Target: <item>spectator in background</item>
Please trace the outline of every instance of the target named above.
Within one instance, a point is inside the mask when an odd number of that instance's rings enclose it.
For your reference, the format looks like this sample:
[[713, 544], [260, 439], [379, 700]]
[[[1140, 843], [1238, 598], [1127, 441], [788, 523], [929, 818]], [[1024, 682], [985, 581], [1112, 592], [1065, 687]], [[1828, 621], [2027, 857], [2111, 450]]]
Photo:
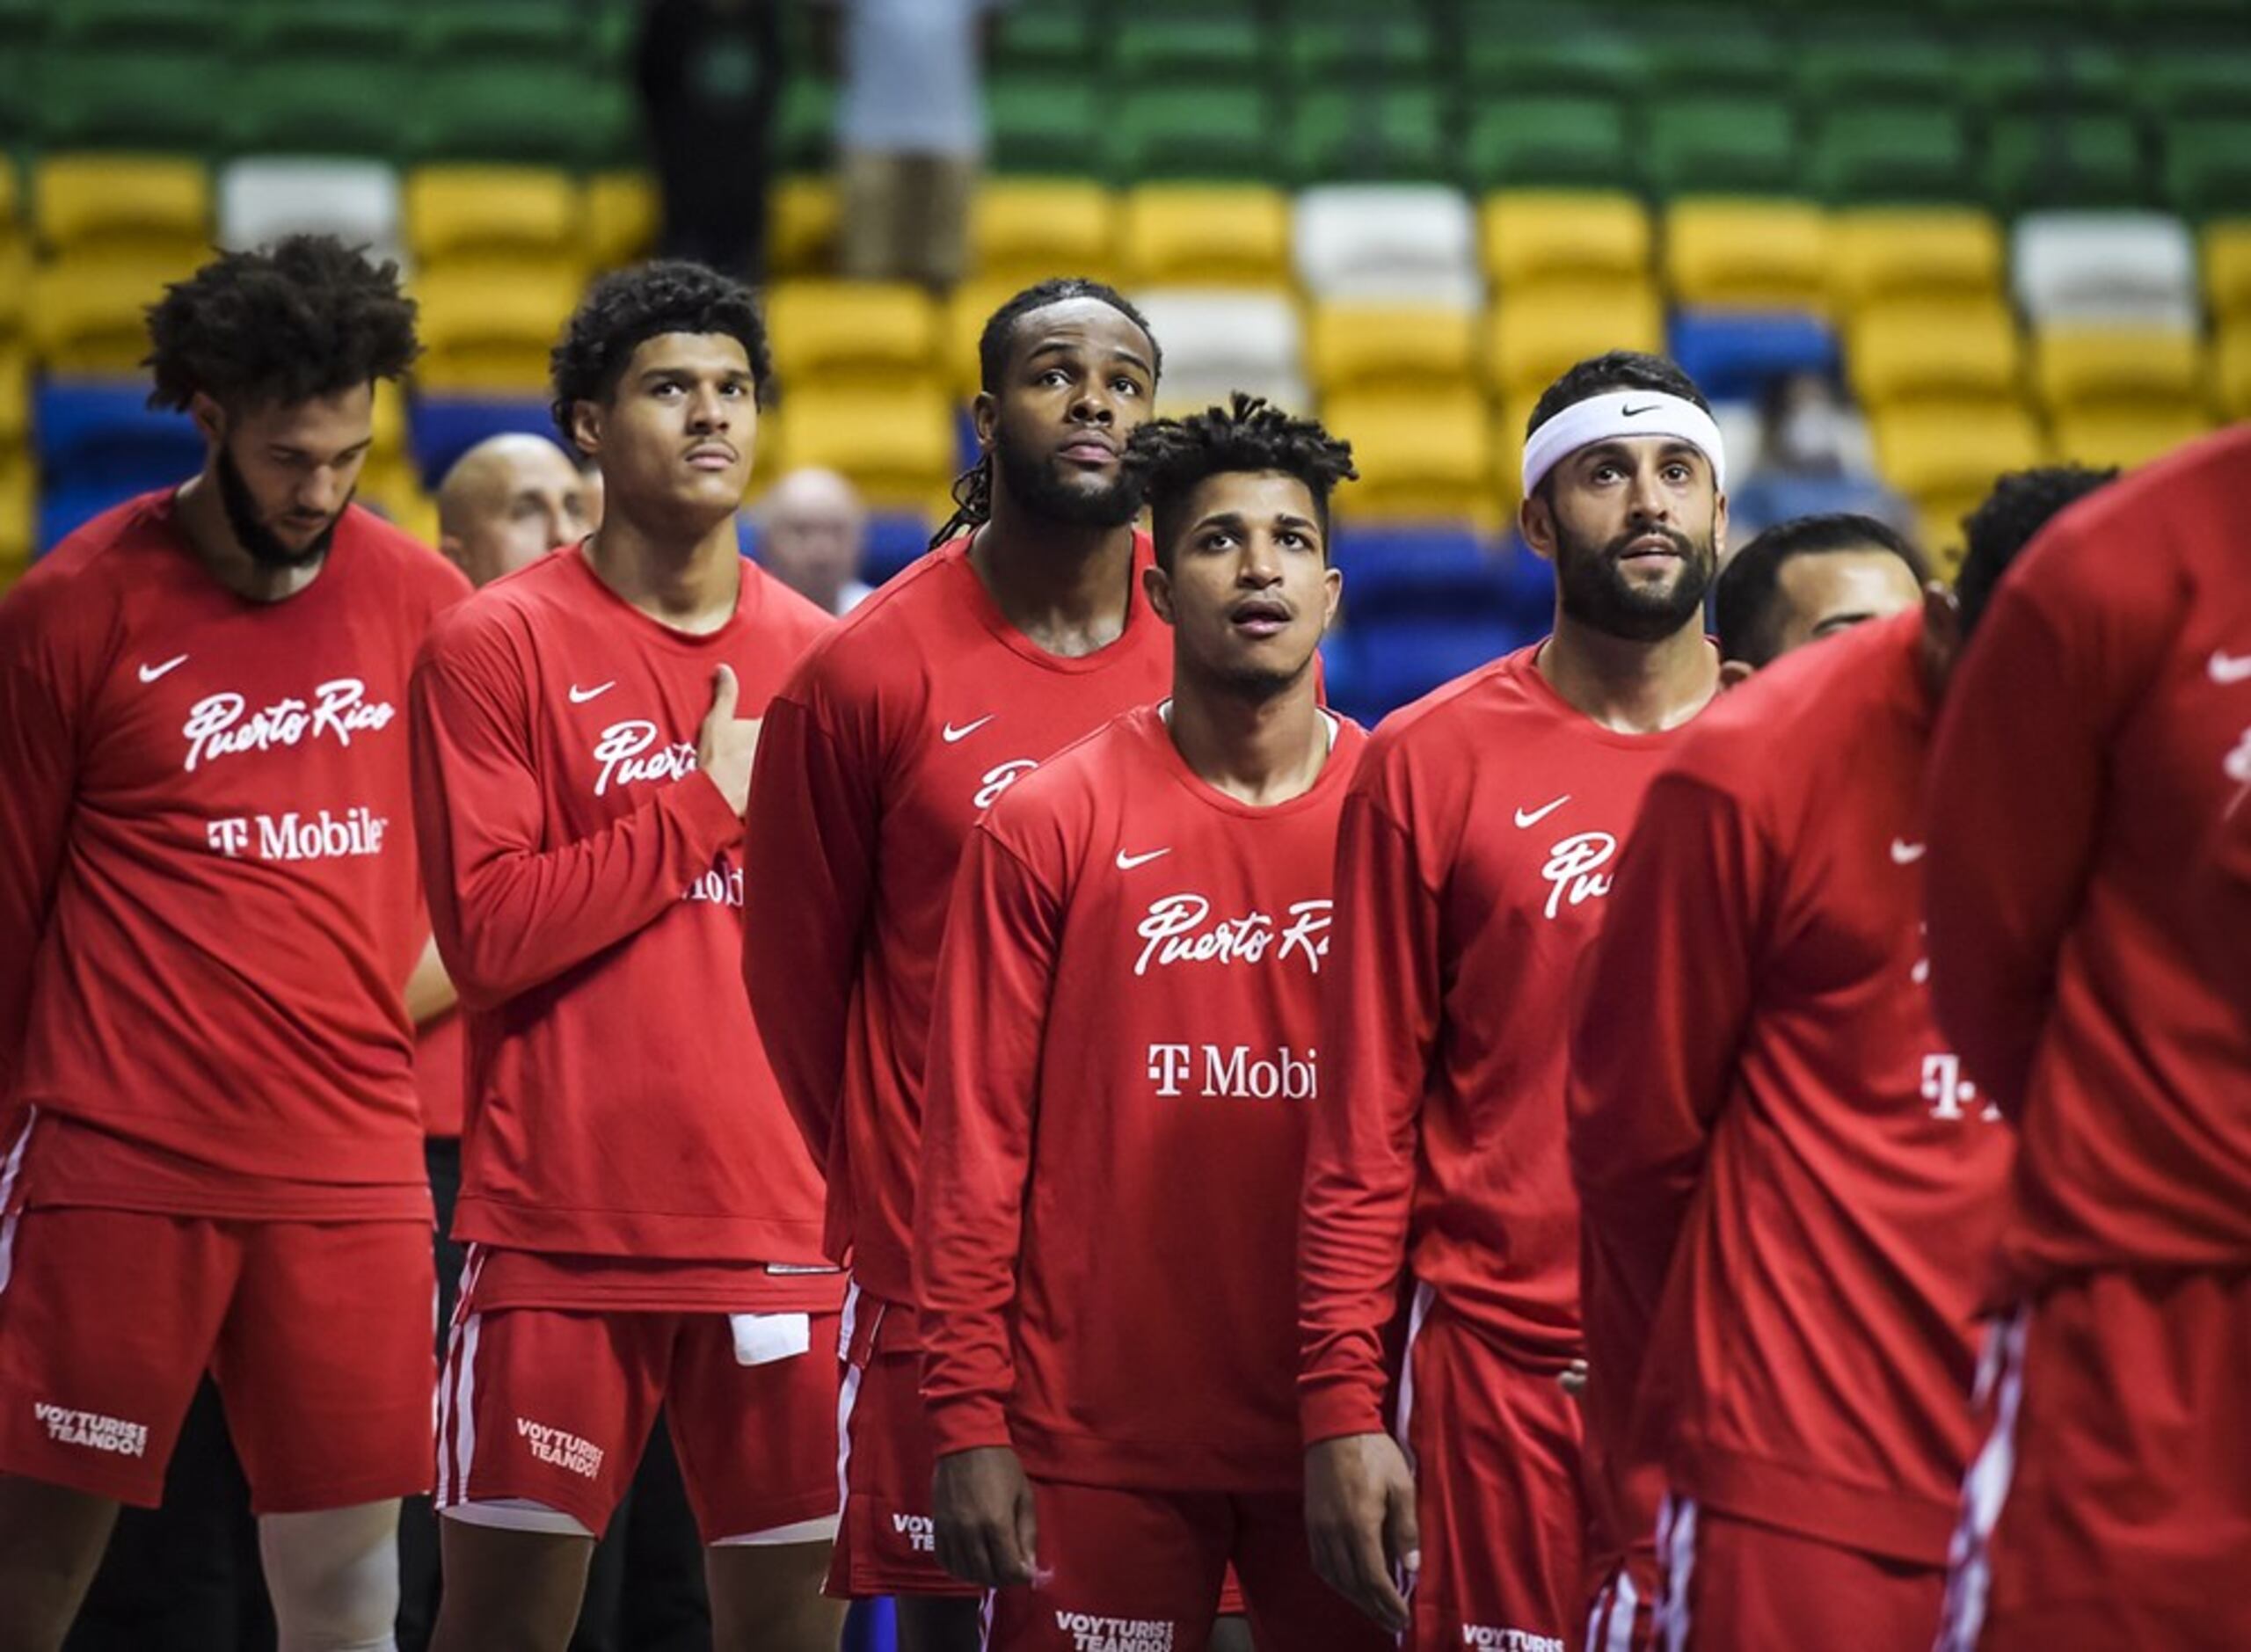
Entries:
[[781, 0], [645, 0], [635, 77], [662, 200], [661, 255], [699, 262], [754, 284], [764, 278], [768, 186], [774, 169], [773, 129], [784, 70]]
[[1789, 520], [1769, 528], [1744, 546], [1723, 568], [1714, 586], [1714, 626], [1722, 652], [1722, 682], [1731, 688], [1791, 649], [1867, 621], [1886, 617], [1916, 607], [1931, 576], [1925, 557], [1905, 536], [1872, 517], [1841, 513]]
[[596, 520], [593, 484], [559, 447], [542, 435], [512, 433], [490, 437], [464, 452], [441, 480], [437, 495], [441, 550], [478, 587], [530, 564], [561, 546], [577, 542], [591, 532]]
[[861, 499], [844, 476], [826, 468], [805, 467], [786, 473], [755, 509], [757, 561], [782, 582], [831, 615], [847, 614], [873, 589], [858, 578], [865, 548], [866, 513]]
[[1760, 440], [1756, 466], [1730, 498], [1730, 520], [1739, 542], [1779, 522], [1803, 516], [1849, 512], [1873, 517], [1905, 532], [1915, 523], [1912, 507], [1872, 472], [1857, 411], [1842, 387], [1826, 374], [1801, 370], [1769, 380], [1760, 402]]
[[985, 144], [981, 79], [982, 21], [998, 0], [834, 0], [842, 13], [841, 81], [837, 129], [844, 208], [841, 252], [842, 273], [854, 279], [915, 280], [935, 287], [949, 287], [964, 274], [967, 207]]

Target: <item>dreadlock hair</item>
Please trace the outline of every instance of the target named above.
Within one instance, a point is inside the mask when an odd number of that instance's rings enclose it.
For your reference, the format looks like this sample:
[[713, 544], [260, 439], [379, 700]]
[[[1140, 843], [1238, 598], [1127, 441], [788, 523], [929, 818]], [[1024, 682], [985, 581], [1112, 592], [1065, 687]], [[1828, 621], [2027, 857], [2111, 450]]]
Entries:
[[[1073, 299], [1091, 299], [1108, 305], [1139, 328], [1150, 342], [1152, 375], [1162, 375], [1162, 353], [1145, 316], [1118, 291], [1106, 284], [1083, 276], [1045, 279], [1015, 294], [993, 313], [980, 332], [978, 349], [981, 390], [994, 395], [1004, 377], [1021, 321], [1032, 312]], [[987, 452], [954, 481], [951, 491], [957, 510], [929, 542], [933, 549], [990, 520], [993, 459]]]
[[1337, 484], [1357, 477], [1350, 443], [1331, 436], [1316, 420], [1292, 417], [1259, 397], [1237, 390], [1227, 409], [1216, 406], [1181, 419], [1156, 419], [1136, 429], [1128, 440], [1124, 464], [1140, 478], [1150, 509], [1157, 564], [1169, 574], [1174, 565], [1173, 542], [1184, 527], [1181, 518], [1195, 488], [1209, 477], [1224, 474], [1283, 474], [1300, 481], [1312, 497], [1323, 535], [1323, 555], [1327, 557], [1328, 501]]
[[152, 372], [151, 407], [185, 411], [200, 392], [231, 411], [299, 404], [402, 374], [419, 351], [414, 331], [416, 304], [401, 293], [396, 262], [371, 262], [365, 252], [329, 236], [295, 235], [259, 250], [224, 252], [185, 280], [168, 284], [164, 297], [145, 310], [151, 350], [142, 364]]
[[2095, 469], [2074, 465], [2058, 465], [2006, 473], [1999, 477], [1991, 494], [1962, 521], [1967, 548], [1955, 583], [1963, 637], [1972, 634], [2000, 580], [2021, 551], [2058, 513], [2118, 477], [2117, 469]]
[[748, 287], [700, 264], [686, 260], [655, 260], [609, 273], [595, 281], [571, 318], [551, 353], [552, 418], [575, 454], [571, 413], [576, 402], [608, 400], [637, 346], [652, 338], [668, 333], [730, 335], [743, 345], [759, 404], [769, 402], [775, 376], [764, 320]]

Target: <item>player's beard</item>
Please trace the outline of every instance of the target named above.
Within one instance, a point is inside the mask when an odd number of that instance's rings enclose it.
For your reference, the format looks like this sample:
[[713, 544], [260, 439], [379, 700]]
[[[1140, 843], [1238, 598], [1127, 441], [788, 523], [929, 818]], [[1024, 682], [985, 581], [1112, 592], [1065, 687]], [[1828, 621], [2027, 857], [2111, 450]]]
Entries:
[[[1565, 615], [1598, 632], [1629, 642], [1650, 643], [1675, 634], [1700, 613], [1716, 568], [1716, 544], [1708, 535], [1701, 542], [1670, 528], [1635, 528], [1619, 535], [1604, 547], [1593, 547], [1577, 542], [1558, 520], [1555, 562], [1561, 608]], [[1681, 576], [1671, 587], [1653, 590], [1628, 581], [1621, 565], [1626, 546], [1653, 533], [1668, 539], [1683, 559]]]
[[267, 528], [259, 517], [257, 503], [245, 480], [224, 444], [219, 444], [215, 467], [222, 506], [235, 539], [257, 565], [271, 569], [302, 569], [319, 563], [327, 556], [343, 513], [341, 508], [302, 549], [293, 548]]
[[1122, 467], [1113, 482], [1097, 489], [1074, 487], [1055, 474], [1049, 459], [1033, 457], [1013, 448], [997, 431], [994, 448], [996, 464], [1012, 498], [1034, 516], [1063, 527], [1112, 528], [1131, 523], [1142, 506], [1140, 479]]

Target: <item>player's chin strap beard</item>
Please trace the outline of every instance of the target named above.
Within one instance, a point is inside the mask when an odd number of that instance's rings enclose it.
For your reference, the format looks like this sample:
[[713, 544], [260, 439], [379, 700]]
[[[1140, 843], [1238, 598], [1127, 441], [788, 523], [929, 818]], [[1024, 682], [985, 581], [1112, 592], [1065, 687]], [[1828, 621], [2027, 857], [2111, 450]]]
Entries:
[[1526, 440], [1522, 458], [1523, 496], [1528, 498], [1554, 467], [1570, 454], [1600, 441], [1655, 437], [1680, 440], [1703, 452], [1712, 468], [1716, 491], [1724, 493], [1726, 484], [1723, 443], [1718, 426], [1708, 412], [1685, 398], [1657, 391], [1622, 390], [1599, 394], [1570, 405], [1534, 430]]

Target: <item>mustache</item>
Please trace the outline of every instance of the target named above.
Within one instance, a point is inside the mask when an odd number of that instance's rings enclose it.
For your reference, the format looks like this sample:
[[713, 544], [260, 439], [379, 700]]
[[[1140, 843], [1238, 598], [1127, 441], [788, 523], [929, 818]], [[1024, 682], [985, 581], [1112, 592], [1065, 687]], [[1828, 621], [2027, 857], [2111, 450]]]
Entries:
[[1675, 551], [1686, 560], [1693, 560], [1698, 552], [1694, 542], [1685, 534], [1676, 529], [1655, 525], [1630, 529], [1615, 536], [1605, 548], [1604, 556], [1614, 562], [1624, 555], [1628, 547], [1635, 542], [1653, 536], [1660, 537], [1671, 543]]

